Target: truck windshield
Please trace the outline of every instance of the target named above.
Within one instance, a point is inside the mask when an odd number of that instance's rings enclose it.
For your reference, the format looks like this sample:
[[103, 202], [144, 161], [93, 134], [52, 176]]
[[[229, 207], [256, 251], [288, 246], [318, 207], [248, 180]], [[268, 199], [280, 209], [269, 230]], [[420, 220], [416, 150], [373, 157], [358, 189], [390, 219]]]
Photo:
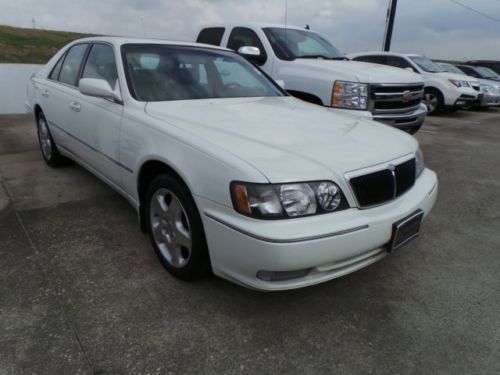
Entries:
[[497, 73], [492, 70], [492, 69], [484, 67], [476, 67], [476, 69], [480, 74], [483, 78], [490, 79], [499, 79], [500, 77]]
[[420, 68], [426, 72], [433, 73], [444, 72], [445, 70], [438, 65], [427, 58], [420, 56], [410, 56], [410, 59], [420, 67]]
[[205, 48], [156, 44], [127, 44], [122, 47], [123, 62], [129, 88], [131, 94], [137, 101], [167, 101], [218, 98], [283, 96], [283, 91], [263, 74], [260, 70], [235, 53]]
[[271, 45], [277, 57], [283, 60], [292, 60], [298, 58], [319, 58], [335, 60], [348, 60], [344, 55], [325, 39], [319, 35], [310, 31], [293, 29], [277, 28], [264, 28], [263, 30]]

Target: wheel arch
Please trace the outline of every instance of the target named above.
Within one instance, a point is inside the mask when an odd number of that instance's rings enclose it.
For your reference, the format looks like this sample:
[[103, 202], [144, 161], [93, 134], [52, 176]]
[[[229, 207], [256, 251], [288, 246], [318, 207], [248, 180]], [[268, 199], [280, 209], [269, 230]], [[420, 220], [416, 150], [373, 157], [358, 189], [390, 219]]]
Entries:
[[38, 119], [38, 116], [41, 114], [39, 113], [43, 113], [43, 111], [40, 105], [39, 104], [35, 104], [33, 109], [34, 113], [35, 119]]
[[147, 228], [145, 214], [145, 201], [147, 189], [152, 180], [157, 176], [161, 174], [167, 174], [177, 179], [187, 190], [193, 198], [193, 195], [191, 190], [184, 177], [166, 162], [158, 159], [150, 159], [143, 162], [137, 174], [137, 179], [136, 184], [139, 203], [139, 213], [140, 227], [142, 232], [147, 233], [148, 229]]

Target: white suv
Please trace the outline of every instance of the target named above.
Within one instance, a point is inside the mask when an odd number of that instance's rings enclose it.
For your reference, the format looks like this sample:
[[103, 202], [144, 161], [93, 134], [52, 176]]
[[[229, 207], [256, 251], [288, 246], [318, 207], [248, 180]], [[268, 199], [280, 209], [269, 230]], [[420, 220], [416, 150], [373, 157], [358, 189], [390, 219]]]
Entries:
[[478, 104], [481, 98], [479, 82], [467, 76], [447, 72], [442, 68], [427, 58], [414, 54], [407, 54], [388, 52], [366, 52], [347, 55], [352, 59], [358, 61], [369, 62], [397, 67], [413, 71], [421, 75], [425, 83], [424, 101], [428, 108], [429, 114], [444, 108], [454, 108], [458, 109]]

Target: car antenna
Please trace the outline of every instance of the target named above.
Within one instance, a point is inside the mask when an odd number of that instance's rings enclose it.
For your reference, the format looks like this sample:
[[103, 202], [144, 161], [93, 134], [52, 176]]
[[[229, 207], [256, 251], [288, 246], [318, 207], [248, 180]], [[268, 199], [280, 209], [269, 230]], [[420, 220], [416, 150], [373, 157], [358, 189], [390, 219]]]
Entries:
[[287, 46], [287, 6], [288, 0], [285, 0], [285, 46]]
[[306, 30], [310, 30], [310, 28], [309, 24], [306, 24], [305, 28]]

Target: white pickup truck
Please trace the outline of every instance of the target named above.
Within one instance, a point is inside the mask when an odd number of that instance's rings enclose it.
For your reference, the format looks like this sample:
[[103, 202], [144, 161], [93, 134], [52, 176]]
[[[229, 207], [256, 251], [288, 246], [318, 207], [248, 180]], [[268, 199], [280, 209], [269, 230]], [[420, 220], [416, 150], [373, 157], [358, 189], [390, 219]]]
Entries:
[[373, 64], [351, 61], [324, 38], [312, 31], [296, 27], [256, 24], [240, 24], [204, 27], [198, 34], [197, 42], [225, 47], [237, 51], [258, 66], [273, 79], [282, 84], [289, 94], [309, 102], [339, 109], [347, 110], [413, 133], [419, 129], [424, 121], [428, 108], [422, 103], [424, 83], [419, 75], [400, 69]]

